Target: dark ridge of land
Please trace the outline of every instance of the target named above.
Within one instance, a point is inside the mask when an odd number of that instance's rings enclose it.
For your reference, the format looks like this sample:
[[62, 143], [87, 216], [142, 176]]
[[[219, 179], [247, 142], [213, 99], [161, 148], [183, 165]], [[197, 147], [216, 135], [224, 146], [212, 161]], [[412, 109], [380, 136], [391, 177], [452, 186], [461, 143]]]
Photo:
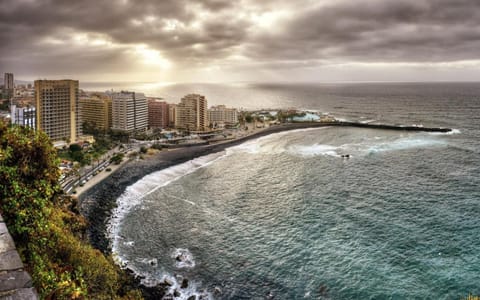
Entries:
[[331, 126], [345, 126], [365, 128], [379, 129], [394, 130], [415, 131], [430, 132], [438, 132], [445, 133], [453, 131], [449, 128], [433, 127], [407, 126], [399, 125], [375, 124], [367, 123], [347, 122], [331, 122]]

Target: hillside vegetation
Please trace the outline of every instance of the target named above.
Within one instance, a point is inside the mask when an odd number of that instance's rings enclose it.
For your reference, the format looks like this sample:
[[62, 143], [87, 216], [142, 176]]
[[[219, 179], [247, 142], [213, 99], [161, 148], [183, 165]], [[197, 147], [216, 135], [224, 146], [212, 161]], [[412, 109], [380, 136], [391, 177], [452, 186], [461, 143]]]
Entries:
[[49, 139], [44, 133], [17, 126], [8, 126], [0, 121], [0, 212], [3, 216], [23, 260], [34, 281], [35, 286], [43, 299], [141, 299], [141, 293], [132, 287], [132, 281], [113, 262], [111, 258], [92, 248], [85, 240], [86, 222], [78, 213], [75, 200], [62, 194], [58, 184], [59, 173], [57, 153]]

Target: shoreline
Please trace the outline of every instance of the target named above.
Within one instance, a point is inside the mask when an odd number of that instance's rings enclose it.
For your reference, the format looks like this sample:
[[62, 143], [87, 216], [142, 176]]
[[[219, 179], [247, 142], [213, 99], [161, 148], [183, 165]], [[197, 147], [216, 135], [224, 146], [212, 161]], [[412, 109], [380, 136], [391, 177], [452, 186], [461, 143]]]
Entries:
[[238, 138], [217, 143], [166, 150], [147, 156], [143, 159], [126, 161], [114, 167], [110, 173], [100, 173], [98, 178], [94, 178], [75, 195], [78, 200], [80, 213], [89, 221], [89, 241], [96, 248], [105, 253], [110, 253], [108, 237], [106, 235], [106, 221], [110, 217], [112, 209], [116, 207], [116, 200], [124, 191], [127, 187], [150, 173], [183, 163], [202, 156], [223, 151], [227, 148], [239, 145], [250, 140], [285, 131], [300, 129], [326, 127], [332, 126], [368, 128], [390, 130], [437, 132], [447, 133], [453, 131], [448, 128], [437, 128], [358, 123], [352, 122], [303, 122], [301, 123], [287, 123], [268, 127]]
[[[440, 132], [449, 132], [453, 130], [446, 128], [430, 128], [407, 126], [400, 126], [346, 122], [324, 123], [288, 123], [267, 127], [238, 138], [211, 144], [164, 150], [148, 155], [143, 159], [128, 160], [123, 162], [110, 172], [90, 181], [91, 186], [85, 186], [77, 195], [79, 212], [88, 220], [88, 241], [95, 248], [107, 255], [111, 255], [111, 248], [107, 230], [107, 222], [117, 204], [117, 198], [121, 196], [125, 189], [147, 175], [191, 160], [196, 158], [223, 151], [228, 148], [241, 144], [250, 140], [281, 132], [302, 129], [338, 126], [343, 127], [355, 127], [390, 130]], [[157, 288], [145, 287], [138, 282], [138, 285], [145, 293], [149, 294]], [[127, 268], [125, 272], [136, 278]], [[159, 290], [163, 288], [158, 286]]]

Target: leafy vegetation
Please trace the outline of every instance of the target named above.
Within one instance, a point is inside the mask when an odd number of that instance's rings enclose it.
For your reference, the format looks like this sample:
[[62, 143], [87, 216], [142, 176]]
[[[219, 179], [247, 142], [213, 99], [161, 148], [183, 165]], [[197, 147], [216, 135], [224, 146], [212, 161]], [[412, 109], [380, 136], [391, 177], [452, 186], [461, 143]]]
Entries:
[[9, 101], [1, 101], [0, 99], [0, 110], [4, 110], [5, 111], [9, 110]]
[[47, 299], [141, 299], [141, 293], [133, 288], [125, 274], [114, 264], [111, 258], [107, 257], [84, 241], [86, 222], [77, 212], [75, 200], [62, 195], [57, 182], [59, 175], [57, 154], [50, 141], [44, 133], [17, 126], [9, 127], [0, 121], [0, 212], [3, 216], [16, 243], [17, 248], [28, 270], [33, 277], [34, 283], [42, 298]]
[[140, 151], [140, 153], [145, 154], [148, 152], [148, 148], [144, 146], [141, 146]]
[[110, 162], [115, 164], [117, 165], [121, 163], [124, 157], [124, 154], [122, 153], [117, 153], [111, 157]]

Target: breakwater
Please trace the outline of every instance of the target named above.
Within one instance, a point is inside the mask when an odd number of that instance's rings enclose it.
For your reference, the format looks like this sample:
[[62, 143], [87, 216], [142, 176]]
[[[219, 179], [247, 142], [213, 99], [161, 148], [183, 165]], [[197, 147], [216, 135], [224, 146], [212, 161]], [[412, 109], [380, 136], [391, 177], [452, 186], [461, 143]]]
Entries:
[[364, 128], [380, 129], [393, 130], [413, 131], [432, 132], [436, 132], [445, 133], [453, 131], [449, 128], [435, 127], [411, 126], [399, 125], [377, 124], [366, 123], [350, 122], [343, 121], [339, 122], [327, 122], [332, 126], [346, 126]]
[[323, 127], [332, 126], [351, 127], [364, 128], [379, 129], [390, 130], [405, 131], [428, 132], [432, 132], [447, 133], [452, 131], [452, 128], [436, 127], [430, 127], [402, 125], [378, 124], [343, 121], [334, 121], [332, 122], [306, 122], [286, 123], [270, 127], [265, 130], [277, 128], [281, 130], [274, 130], [270, 131], [271, 133], [286, 130], [308, 128]]

